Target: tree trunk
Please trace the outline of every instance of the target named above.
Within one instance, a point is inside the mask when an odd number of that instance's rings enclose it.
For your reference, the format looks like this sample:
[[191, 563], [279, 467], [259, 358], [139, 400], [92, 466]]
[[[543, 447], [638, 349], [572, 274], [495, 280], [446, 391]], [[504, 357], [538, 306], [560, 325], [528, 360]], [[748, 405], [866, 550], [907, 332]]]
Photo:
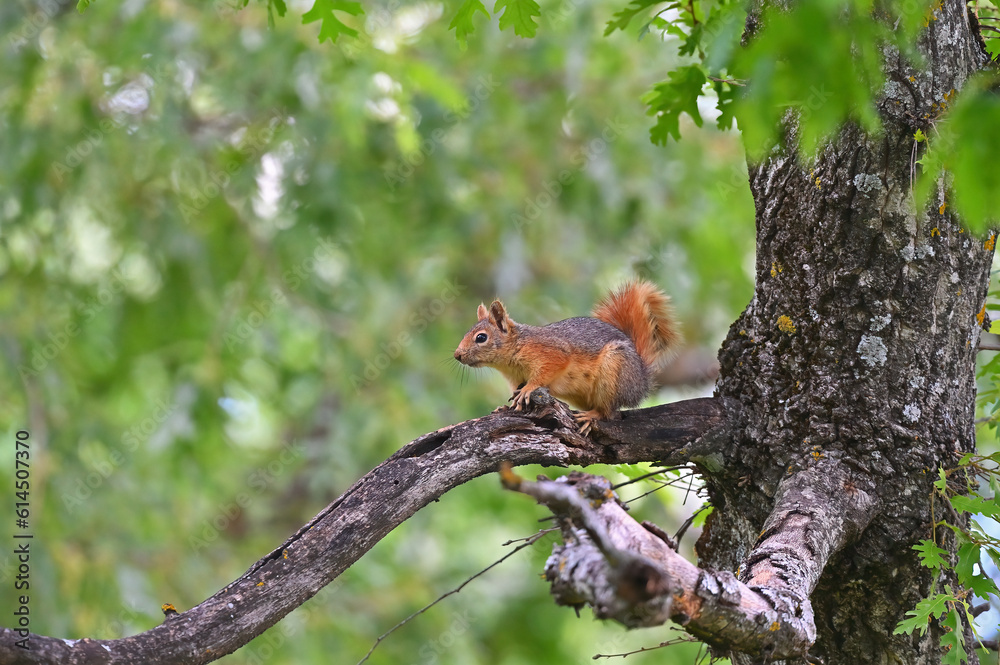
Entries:
[[[737, 571], [742, 582], [752, 580], [753, 568], [746, 560], [774, 507], [779, 484], [824, 459], [838, 460], [873, 487], [880, 509], [860, 538], [829, 561], [811, 598], [818, 637], [810, 653], [828, 665], [874, 663], [941, 663], [940, 625], [932, 624], [926, 635], [892, 635], [896, 625], [932, 587], [929, 570], [920, 566], [911, 545], [930, 536], [930, 495], [938, 467], [954, 467], [960, 453], [974, 451], [975, 361], [993, 251], [992, 244], [965, 233], [947, 201], [944, 184], [925, 211], [916, 211], [911, 185], [916, 129], [933, 137], [931, 105], [945, 100], [988, 61], [971, 30], [964, 2], [947, 0], [920, 39], [926, 70], [915, 69], [894, 54], [888, 57], [885, 97], [879, 104], [884, 131], [875, 137], [849, 125], [817, 155], [796, 157], [793, 147], [775, 151], [761, 163], [750, 165], [750, 185], [756, 204], [757, 246], [755, 297], [732, 327], [720, 353], [721, 373], [716, 389], [729, 417], [730, 447], [724, 472], [706, 478], [715, 510], [697, 547], [703, 567]], [[794, 126], [788, 134], [789, 147], [795, 144]]]

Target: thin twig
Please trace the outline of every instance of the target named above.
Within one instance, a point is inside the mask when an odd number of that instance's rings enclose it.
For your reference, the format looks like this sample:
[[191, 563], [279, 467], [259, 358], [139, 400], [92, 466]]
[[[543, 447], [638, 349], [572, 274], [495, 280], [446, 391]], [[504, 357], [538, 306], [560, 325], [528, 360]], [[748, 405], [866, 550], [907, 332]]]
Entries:
[[549, 527], [551, 528], [544, 529], [536, 533], [526, 537], [518, 538], [509, 540], [501, 544], [501, 546], [506, 546], [523, 541], [531, 541], [532, 544], [537, 541], [538, 537], [551, 532], [559, 530], [559, 527]]
[[708, 75], [708, 79], [716, 82], [725, 83], [741, 87], [745, 87], [746, 83], [742, 81], [733, 79], [726, 79], [709, 76]]
[[679, 549], [681, 539], [686, 532], [687, 529], [692, 525], [695, 518], [702, 512], [712, 507], [710, 504], [703, 505], [693, 512], [691, 516], [684, 521], [674, 536], [674, 542], [677, 543]]
[[647, 479], [653, 476], [661, 474], [669, 471], [682, 469], [686, 467], [666, 467], [661, 469], [655, 470], [648, 473], [612, 486], [610, 490], [616, 490], [624, 486]]
[[690, 480], [687, 489], [686, 489], [684, 498], [681, 505], [685, 505], [693, 487], [693, 483], [694, 483], [693, 479], [696, 474], [692, 474], [688, 477]]
[[455, 588], [443, 594], [430, 603], [405, 618], [377, 638], [371, 647], [362, 659], [358, 661], [357, 665], [361, 665], [366, 662], [381, 642], [394, 632], [447, 597], [458, 593], [467, 585], [521, 550], [532, 545], [552, 529], [545, 529], [529, 537], [522, 543], [496, 561], [468, 578]]
[[657, 487], [633, 498], [623, 502], [624, 504], [628, 505], [663, 489], [671, 485], [664, 482], [660, 482]]
[[697, 475], [694, 473], [691, 474], [675, 478], [668, 481], [657, 481], [659, 486], [640, 495], [624, 502], [626, 504], [630, 504], [636, 501], [660, 490], [666, 487], [674, 486], [677, 483]]
[[645, 652], [652, 651], [682, 643], [693, 642], [698, 642], [694, 637], [687, 636], [672, 639], [651, 647], [644, 647], [628, 652], [613, 654], [596, 654], [591, 658], [594, 660], [605, 658], [626, 658], [627, 656]]

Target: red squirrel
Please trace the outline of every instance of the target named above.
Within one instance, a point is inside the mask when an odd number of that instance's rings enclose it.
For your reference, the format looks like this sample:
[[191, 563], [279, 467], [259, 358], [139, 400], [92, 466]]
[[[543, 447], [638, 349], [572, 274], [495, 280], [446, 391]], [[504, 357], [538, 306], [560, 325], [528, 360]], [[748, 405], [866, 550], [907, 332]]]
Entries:
[[629, 283], [607, 295], [593, 310], [593, 317], [576, 317], [538, 327], [515, 322], [509, 316], [502, 302], [495, 299], [488, 309], [481, 303], [477, 311], [478, 321], [465, 335], [453, 355], [458, 361], [471, 367], [485, 366], [497, 369], [509, 382], [513, 391], [512, 401], [515, 411], [527, 408], [531, 392], [545, 386], [553, 396], [581, 409], [575, 416], [584, 435], [588, 433], [594, 421], [615, 418], [622, 407], [635, 407], [650, 393], [652, 373], [663, 358], [676, 347], [680, 339], [668, 297], [650, 282], [641, 280]]

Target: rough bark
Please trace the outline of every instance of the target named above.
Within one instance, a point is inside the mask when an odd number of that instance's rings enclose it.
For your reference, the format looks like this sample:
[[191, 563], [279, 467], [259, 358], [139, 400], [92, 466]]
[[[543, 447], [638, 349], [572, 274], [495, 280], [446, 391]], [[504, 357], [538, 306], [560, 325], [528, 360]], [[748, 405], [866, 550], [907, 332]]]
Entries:
[[540, 410], [529, 415], [502, 410], [488, 416], [444, 428], [412, 441], [361, 479], [280, 546], [252, 566], [245, 574], [194, 608], [168, 616], [162, 624], [144, 633], [115, 640], [67, 640], [30, 634], [28, 651], [15, 646], [20, 637], [14, 630], [0, 628], [0, 663], [7, 665], [82, 665], [101, 664], [132, 665], [195, 665], [210, 662], [232, 652], [266, 630], [338, 576], [400, 523], [456, 486], [497, 469], [501, 462], [563, 466], [572, 464], [621, 463], [662, 460], [667, 463], [685, 463], [700, 435], [721, 425], [721, 410], [713, 398], [698, 399], [625, 413], [621, 420], [596, 424], [600, 445], [579, 435], [570, 411], [543, 391], [536, 391], [531, 400]]
[[660, 625], [670, 618], [720, 652], [750, 654], [768, 659], [804, 657], [817, 636], [809, 597], [831, 555], [857, 536], [874, 514], [876, 506], [869, 488], [859, 487], [853, 473], [840, 463], [827, 459], [806, 472], [789, 478], [781, 488], [777, 505], [747, 563], [747, 583], [737, 580], [731, 572], [702, 569], [687, 561], [654, 531], [634, 521], [611, 492], [607, 480], [585, 474], [571, 474], [554, 481], [525, 482], [510, 473], [504, 475], [507, 486], [530, 495], [550, 507], [560, 520], [565, 545], [556, 547], [545, 568], [558, 603], [573, 606], [590, 604], [598, 618], [613, 618], [630, 627]]
[[756, 569], [745, 560], [773, 513], [782, 485], [831, 458], [849, 466], [858, 480], [872, 487], [881, 509], [858, 540], [829, 560], [812, 597], [818, 638], [810, 653], [826, 663], [940, 663], [940, 625], [932, 625], [926, 637], [892, 634], [894, 627], [932, 585], [927, 569], [920, 568], [911, 545], [929, 536], [931, 484], [936, 468], [953, 466], [959, 454], [974, 450], [974, 363], [981, 323], [977, 320], [988, 286], [993, 246], [963, 231], [948, 202], [945, 184], [927, 210], [916, 210], [910, 189], [915, 130], [932, 135], [933, 105], [947, 98], [987, 61], [970, 26], [964, 2], [946, 0], [918, 44], [927, 62], [917, 70], [891, 49], [886, 49], [888, 83], [879, 106], [884, 131], [874, 137], [848, 125], [815, 156], [795, 156], [795, 125], [790, 125], [786, 147], [774, 150], [762, 163], [750, 165], [750, 186], [756, 202], [757, 248], [755, 297], [732, 327], [720, 353], [721, 371], [716, 394], [725, 405], [731, 434], [724, 472], [707, 475], [708, 492], [716, 508], [697, 547], [703, 565], [741, 572], [739, 579], [750, 582]]

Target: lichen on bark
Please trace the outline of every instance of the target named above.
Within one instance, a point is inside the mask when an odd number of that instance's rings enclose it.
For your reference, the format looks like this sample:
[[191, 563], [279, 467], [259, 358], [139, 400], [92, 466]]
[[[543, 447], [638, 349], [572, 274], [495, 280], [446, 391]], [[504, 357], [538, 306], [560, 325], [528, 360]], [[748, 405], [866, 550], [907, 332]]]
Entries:
[[[911, 191], [915, 130], [931, 131], [923, 110], [988, 63], [969, 26], [964, 2], [943, 2], [939, 18], [923, 32], [918, 48], [926, 59], [921, 70], [888, 48], [885, 69], [888, 83], [879, 107], [883, 130], [873, 136], [848, 123], [813, 156], [796, 154], [794, 121], [788, 125], [787, 143], [750, 167], [750, 186], [756, 202], [757, 247], [755, 296], [730, 331], [720, 354], [721, 372], [716, 392], [727, 409], [731, 445], [724, 473], [707, 477], [708, 491], [717, 507], [698, 546], [704, 565], [736, 570], [772, 509], [778, 483], [826, 457], [836, 456], [872, 483], [882, 508], [862, 535], [829, 563], [813, 597], [818, 637], [811, 653], [828, 663], [940, 663], [940, 625], [932, 625], [926, 637], [892, 634], [897, 623], [930, 588], [932, 581], [910, 547], [930, 532], [929, 496], [935, 469], [954, 465], [961, 453], [974, 450], [975, 358], [982, 321], [978, 319], [988, 286], [993, 247], [964, 230], [947, 201], [947, 183], [941, 182], [940, 197], [918, 211]], [[795, 321], [796, 334], [784, 334], [776, 323], [783, 316]]]

